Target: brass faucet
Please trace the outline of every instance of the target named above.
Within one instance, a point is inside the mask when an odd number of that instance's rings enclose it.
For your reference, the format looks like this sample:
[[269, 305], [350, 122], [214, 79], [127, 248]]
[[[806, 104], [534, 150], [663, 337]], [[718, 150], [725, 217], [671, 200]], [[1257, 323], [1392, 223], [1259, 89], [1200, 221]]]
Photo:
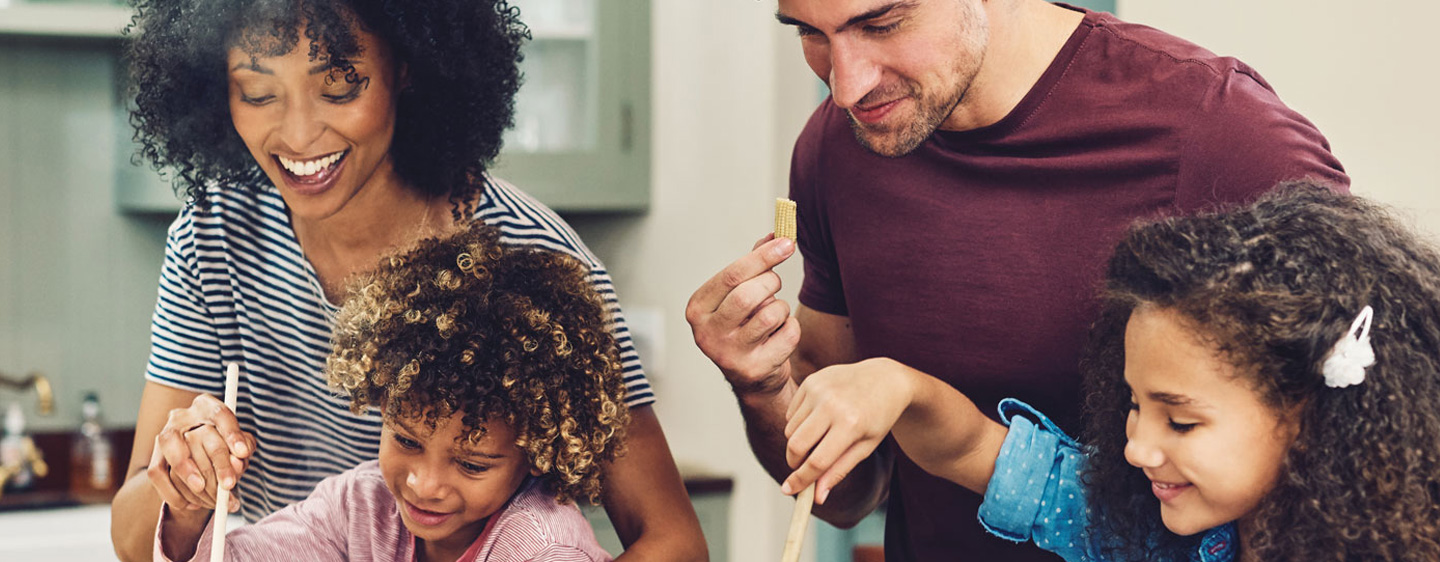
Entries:
[[9, 377], [6, 373], [0, 372], [0, 386], [7, 386], [22, 391], [34, 386], [39, 402], [39, 408], [38, 413], [43, 416], [48, 416], [53, 413], [54, 401], [53, 392], [48, 379], [39, 373], [33, 372], [23, 379]]
[[[22, 472], [28, 464], [35, 478], [44, 478], [48, 473], [48, 466], [31, 438], [26, 436], [24, 440], [22, 457], [19, 462], [0, 466], [0, 494], [2, 494], [5, 484]], [[35, 389], [39, 403], [38, 414], [46, 416], [53, 414], [54, 402], [53, 391], [47, 378], [38, 373], [32, 373], [24, 379], [14, 379], [0, 372], [0, 386], [8, 386], [23, 391], [31, 387]]]

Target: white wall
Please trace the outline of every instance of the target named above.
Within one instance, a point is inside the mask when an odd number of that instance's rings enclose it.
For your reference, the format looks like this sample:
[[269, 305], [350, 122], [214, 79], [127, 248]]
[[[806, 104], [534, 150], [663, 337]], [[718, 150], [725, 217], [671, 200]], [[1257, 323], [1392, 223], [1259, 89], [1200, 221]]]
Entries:
[[[652, 2], [653, 65], [652, 70], [653, 173], [651, 211], [642, 217], [566, 217], [611, 270], [626, 310], [658, 308], [664, 320], [663, 364], [646, 356], [658, 397], [657, 411], [682, 470], [722, 473], [736, 479], [730, 518], [729, 559], [736, 561], [776, 559], [780, 555], [792, 504], [762, 470], [747, 446], [737, 405], [720, 372], [694, 346], [683, 309], [691, 293], [712, 274], [748, 251], [755, 240], [771, 231], [774, 196], [785, 194], [791, 145], [818, 100], [817, 81], [804, 64], [794, 32], [775, 23], [773, 0], [716, 2]], [[781, 270], [792, 298], [801, 277], [797, 261]]]
[[1118, 0], [1118, 14], [1125, 20], [1151, 25], [1200, 44], [1217, 53], [1237, 57], [1259, 70], [1287, 103], [1312, 120], [1327, 137], [1352, 178], [1353, 192], [1387, 202], [1413, 218], [1422, 230], [1440, 234], [1440, 177], [1431, 167], [1440, 155], [1440, 105], [1435, 102], [1435, 92], [1440, 89], [1440, 64], [1434, 60], [1440, 49], [1432, 23], [1440, 19], [1440, 3], [1421, 1], [1359, 3], [1334, 0], [1211, 0], [1202, 3], [1178, 0]]

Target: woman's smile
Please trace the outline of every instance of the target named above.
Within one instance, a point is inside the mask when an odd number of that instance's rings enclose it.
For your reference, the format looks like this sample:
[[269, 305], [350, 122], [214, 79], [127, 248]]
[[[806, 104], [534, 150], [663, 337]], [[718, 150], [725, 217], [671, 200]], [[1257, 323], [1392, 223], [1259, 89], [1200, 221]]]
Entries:
[[297, 193], [303, 195], [317, 195], [329, 190], [338, 180], [344, 167], [349, 150], [344, 150], [321, 157], [305, 160], [293, 160], [280, 155], [275, 156], [286, 184]]

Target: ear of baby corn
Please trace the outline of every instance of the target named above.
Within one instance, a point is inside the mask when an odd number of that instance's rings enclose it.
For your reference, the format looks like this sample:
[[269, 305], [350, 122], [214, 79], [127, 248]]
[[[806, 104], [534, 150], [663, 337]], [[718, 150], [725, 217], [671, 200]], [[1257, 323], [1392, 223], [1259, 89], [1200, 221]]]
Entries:
[[796, 203], [786, 198], [776, 198], [774, 234], [776, 238], [786, 237], [795, 240], [797, 237], [796, 208]]

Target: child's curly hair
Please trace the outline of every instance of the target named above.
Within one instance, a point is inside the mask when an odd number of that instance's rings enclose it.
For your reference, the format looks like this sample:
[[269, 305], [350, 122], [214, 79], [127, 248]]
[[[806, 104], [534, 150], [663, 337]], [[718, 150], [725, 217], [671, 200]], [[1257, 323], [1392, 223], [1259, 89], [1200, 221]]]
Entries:
[[476, 222], [449, 238], [422, 240], [414, 250], [383, 259], [375, 271], [356, 281], [338, 316], [334, 333], [335, 347], [327, 362], [328, 383], [349, 395], [353, 412], [379, 406], [385, 418], [423, 419], [432, 430], [439, 418], [462, 412], [469, 440], [479, 440], [487, 420], [503, 420], [514, 428], [518, 446], [549, 483], [559, 502], [581, 497], [594, 502], [600, 498], [601, 466], [617, 457], [629, 419], [621, 367], [603, 303], [587, 279], [587, 268], [563, 254], [502, 246], [495, 229]]
[[351, 81], [358, 80], [350, 60], [362, 53], [355, 34], [357, 26], [377, 35], [390, 48], [397, 64], [405, 66], [407, 85], [400, 93], [391, 152], [396, 172], [409, 184], [422, 192], [463, 201], [481, 187], [486, 166], [500, 152], [503, 131], [513, 123], [514, 97], [520, 84], [521, 46], [530, 33], [518, 17], [518, 10], [503, 0], [131, 0], [137, 10], [128, 51], [136, 105], [131, 117], [143, 157], [159, 168], [170, 167], [177, 173], [176, 186], [198, 202], [209, 184], [252, 190], [268, 182], [232, 125], [228, 104], [228, 78], [224, 64], [229, 49], [236, 46], [254, 56], [282, 55], [296, 48], [307, 49], [312, 60], [328, 61]]
[[[1129, 392], [1124, 380], [1124, 330], [1132, 310], [1143, 304], [1179, 311], [1251, 383], [1264, 403], [1280, 411], [1299, 405], [1301, 429], [1283, 463], [1278, 481], [1253, 512], [1255, 527], [1248, 546], [1260, 560], [1310, 561], [1440, 560], [1440, 347], [1440, 259], [1431, 247], [1404, 229], [1378, 205], [1306, 182], [1288, 183], [1253, 204], [1225, 213], [1165, 220], [1131, 229], [1109, 264], [1105, 308], [1093, 332], [1083, 368], [1086, 374], [1086, 443], [1093, 448], [1084, 478], [1089, 487], [1093, 536], [1114, 537], [1114, 560], [1187, 560], [1201, 537], [1179, 537], [1165, 530], [1147, 478], [1124, 460]], [[1377, 358], [1362, 384], [1346, 388], [1326, 387], [1321, 369], [1324, 359], [1366, 304], [1375, 309], [1370, 340]]]

